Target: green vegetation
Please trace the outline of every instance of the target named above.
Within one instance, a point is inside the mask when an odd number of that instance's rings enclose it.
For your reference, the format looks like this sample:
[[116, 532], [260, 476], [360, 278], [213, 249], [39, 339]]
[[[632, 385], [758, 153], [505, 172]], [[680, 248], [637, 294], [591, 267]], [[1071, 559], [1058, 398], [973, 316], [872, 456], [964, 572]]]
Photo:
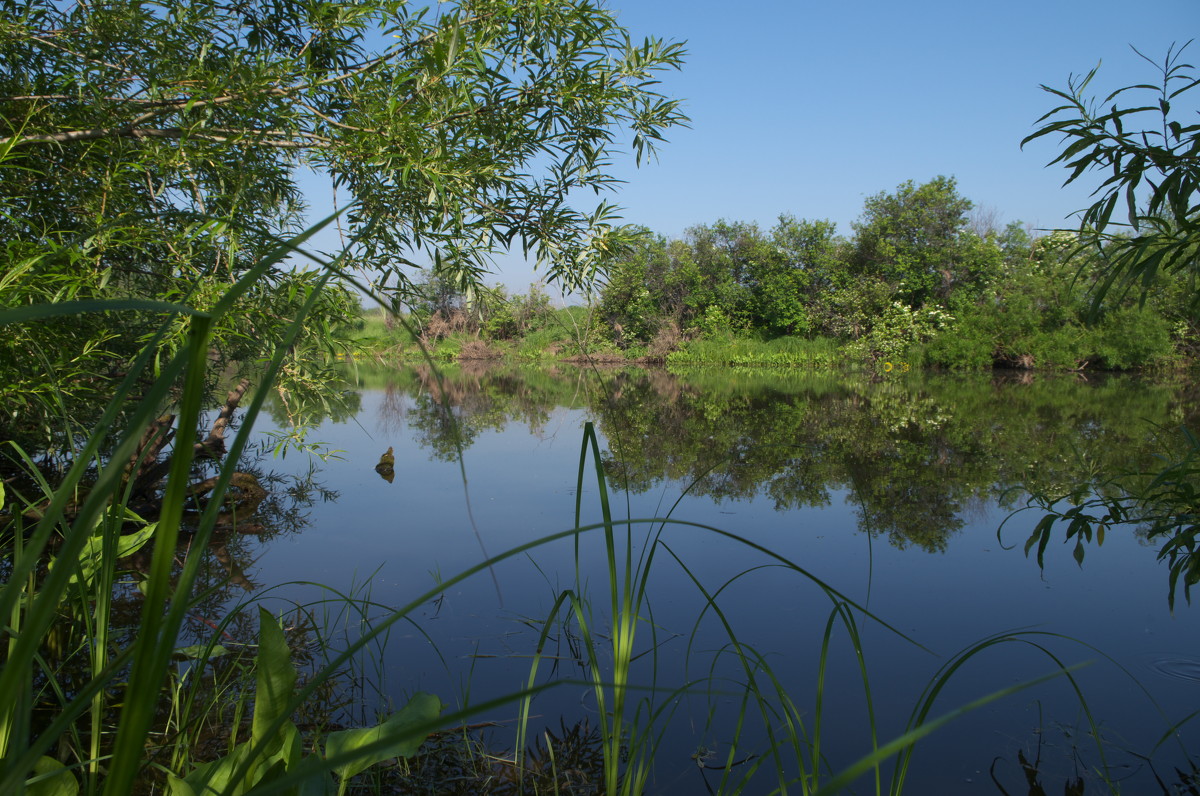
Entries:
[[[0, 792], [133, 793], [134, 782], [169, 782], [176, 793], [242, 792], [331, 782], [384, 753], [394, 757], [450, 716], [385, 723], [382, 741], [329, 737], [324, 755], [302, 755], [288, 717], [370, 639], [361, 639], [293, 695], [274, 621], [262, 621], [256, 665], [212, 647], [182, 652], [184, 618], [211, 595], [200, 575], [213, 537], [269, 498], [255, 476], [239, 470], [253, 420], [268, 403], [293, 424], [340, 407], [330, 369], [347, 349], [344, 332], [357, 318], [356, 281], [389, 307], [411, 292], [418, 257], [466, 294], [481, 284], [491, 256], [515, 247], [544, 261], [548, 276], [570, 286], [589, 281], [598, 253], [619, 248], [630, 235], [606, 203], [580, 209], [566, 199], [610, 187], [613, 150], [630, 145], [639, 162], [683, 119], [676, 102], [654, 91], [656, 73], [680, 65], [683, 47], [657, 40], [633, 41], [608, 10], [585, 1], [466, 0], [432, 9], [383, 0], [345, 5], [290, 3], [68, 3], [23, 0], [0, 7], [0, 382], [3, 473], [0, 711]], [[313, 229], [300, 232], [299, 174], [310, 169], [329, 177], [350, 205], [334, 219], [346, 242], [336, 258], [306, 251]], [[248, 686], [236, 677], [207, 677], [229, 659], [258, 677], [249, 741], [237, 743]], [[206, 719], [189, 710], [207, 701], [228, 742], [224, 758], [201, 760]], [[141, 588], [135, 629], [118, 637], [111, 622], [120, 593]], [[150, 550], [142, 575], [127, 581], [119, 555]], [[199, 435], [202, 409], [219, 406], [218, 387], [232, 387], [206, 438]], [[244, 426], [225, 439], [244, 397]], [[279, 445], [306, 444], [301, 429]], [[215, 681], [235, 693], [203, 693]]]
[[[871, 197], [850, 241], [826, 224], [785, 218], [766, 236], [752, 225], [719, 223], [670, 242], [621, 226], [608, 204], [580, 211], [565, 198], [611, 186], [610, 159], [625, 134], [640, 161], [682, 117], [676, 103], [653, 90], [656, 73], [680, 65], [682, 47], [654, 40], [634, 44], [610, 11], [582, 0], [464, 0], [437, 13], [388, 0], [354, 3], [69, 3], [23, 0], [0, 7], [0, 386], [4, 481], [0, 482], [0, 793], [119, 794], [160, 787], [176, 795], [347, 792], [370, 766], [415, 756], [428, 735], [498, 705], [518, 706], [550, 686], [533, 666], [527, 684], [500, 699], [446, 709], [438, 696], [415, 694], [400, 710], [340, 732], [294, 720], [359, 655], [441, 590], [555, 540], [600, 538], [609, 578], [598, 601], [578, 582], [562, 592], [545, 626], [569, 620], [582, 636], [586, 677], [599, 703], [602, 781], [607, 793], [642, 793], [674, 699], [704, 680], [634, 692], [640, 674], [657, 684], [654, 654], [640, 670], [635, 640], [657, 632], [643, 595], [657, 562], [671, 557], [694, 584], [700, 610], [722, 622], [745, 695], [733, 726], [758, 725], [771, 742], [744, 774], [735, 772], [736, 742], [722, 771], [722, 792], [749, 790], [760, 772], [780, 790], [830, 794], [870, 771], [877, 792], [901, 792], [913, 743], [957, 716], [1030, 684], [1012, 685], [933, 718], [936, 698], [964, 661], [1002, 642], [1032, 643], [1050, 659], [1050, 677], [1073, 675], [1028, 633], [985, 637], [935, 673], [898, 739], [878, 739], [858, 625], [880, 620], [795, 563], [727, 532], [670, 518], [616, 518], [594, 428], [585, 430], [577, 496], [589, 462], [596, 472], [598, 523], [578, 504], [572, 527], [487, 559], [386, 614], [300, 680], [283, 626], [260, 606], [255, 634], [244, 611], [226, 619], [200, 644], [184, 628], [217, 587], [243, 579], [219, 538], [271, 497], [243, 462], [255, 420], [265, 408], [298, 428], [277, 447], [307, 446], [302, 427], [316, 417], [349, 412], [352, 400], [330, 394], [331, 370], [357, 334], [361, 345], [423, 342], [434, 359], [490, 358], [505, 340], [517, 357], [673, 356], [682, 363], [727, 356], [704, 345], [727, 340], [730, 365], [828, 365], [837, 342], [867, 361], [904, 357], [953, 366], [1001, 361], [1127, 367], [1170, 361], [1191, 332], [1174, 282], [1150, 300], [1110, 305], [1110, 326], [1086, 327], [1080, 297], [1055, 292], [1048, 271], [1074, 269], [1083, 285], [1111, 286], [1111, 273], [1178, 279], [1188, 261], [1170, 235], [1192, 235], [1194, 180], [1162, 180], [1146, 214], [1132, 217], [1138, 256], [1095, 264], [1086, 234], [1066, 245], [968, 225], [969, 204], [945, 177]], [[868, 752], [843, 772], [831, 773], [821, 751], [822, 681], [811, 723], [780, 688], [765, 655], [741, 643], [721, 612], [720, 589], [704, 585], [667, 537], [677, 526], [733, 540], [819, 588], [832, 605], [819, 665], [827, 669], [832, 632], [841, 626], [854, 644], [868, 710]], [[492, 255], [512, 248], [534, 255], [565, 288], [590, 288], [603, 267], [609, 280], [593, 306], [552, 309], [540, 291], [512, 298], [482, 285]], [[298, 232], [298, 170], [325, 173], [353, 204], [323, 224], [345, 224], [346, 248], [335, 257], [303, 251], [316, 228]], [[442, 391], [425, 406], [439, 456], [458, 457], [468, 438]], [[353, 288], [365, 288], [391, 313], [360, 318]], [[990, 328], [982, 318], [1024, 294], [1009, 322]], [[509, 768], [524, 782], [526, 720]], [[879, 400], [905, 430], [916, 407]], [[973, 330], [960, 351], [940, 342], [958, 324]], [[134, 594], [133, 624], [114, 623], [124, 596]], [[210, 548], [229, 577], [204, 575]], [[877, 456], [877, 434], [849, 458]], [[914, 494], [935, 492], [927, 465]], [[1105, 253], [1134, 246], [1103, 237]], [[342, 597], [346, 610], [368, 611], [357, 598]], [[892, 783], [883, 786], [883, 762], [894, 761]], [[917, 520], [910, 514], [893, 522], [901, 533]], [[1090, 219], [1107, 236], [1108, 213]], [[1196, 129], [1167, 125], [1176, 140]], [[411, 378], [442, 379], [432, 368]]]
[[[1093, 193], [1098, 199], [1081, 213], [1079, 248], [1089, 253], [1099, 272], [1094, 297], [1097, 311], [1111, 292], [1140, 292], [1142, 300], [1165, 289], [1161, 276], [1194, 277], [1200, 236], [1200, 124], [1187, 124], [1175, 117], [1181, 104], [1185, 107], [1199, 84], [1193, 65], [1179, 61], [1185, 46], [1169, 48], [1160, 65], [1138, 53], [1159, 72], [1155, 82], [1123, 87], [1111, 92], [1100, 102], [1086, 95], [1097, 69], [1080, 78], [1070, 77], [1066, 91], [1043, 86], [1044, 90], [1065, 102], [1044, 115], [1038, 122], [1047, 122], [1022, 143], [1049, 135], [1061, 135], [1066, 145], [1050, 165], [1061, 163], [1070, 170], [1067, 184], [1097, 170], [1106, 176]], [[1188, 281], [1192, 310], [1198, 307], [1194, 281]]]
[[[543, 304], [543, 320], [530, 327], [487, 319], [525, 312], [542, 294], [514, 298], [476, 293], [456, 306], [444, 302], [427, 341], [445, 356], [512, 355], [514, 337], [523, 356], [540, 349], [548, 357], [576, 356], [715, 365], [828, 366], [832, 361], [876, 367], [888, 362], [951, 369], [1165, 369], [1194, 361], [1200, 340], [1195, 301], [1197, 128], [1171, 119], [1171, 104], [1197, 85], [1192, 69], [1172, 50], [1163, 63], [1161, 83], [1114, 91], [1104, 104], [1135, 90], [1154, 94], [1145, 104], [1098, 113], [1083, 94], [1095, 74], [1071, 83], [1068, 92], [1046, 89], [1068, 102], [1047, 114], [1048, 122], [1025, 141], [1057, 133], [1069, 139], [1059, 160], [1071, 167], [1070, 183], [1092, 168], [1112, 169], [1092, 207], [1082, 212], [1080, 229], [1041, 235], [1016, 221], [1002, 227], [959, 193], [954, 178], [939, 176], [919, 185], [911, 181], [867, 198], [850, 237], [839, 236], [833, 223], [782, 216], [769, 231], [750, 223], [723, 220], [689, 229], [682, 240], [669, 240], [645, 228], [638, 239], [605, 259], [603, 283], [590, 299], [587, 328], [557, 319], [559, 333], [545, 334], [554, 316]], [[1112, 220], [1118, 201], [1127, 209], [1127, 224]], [[1131, 126], [1147, 114], [1158, 117], [1136, 132]], [[456, 345], [440, 346], [443, 335], [460, 336]]]
[[641, 241], [606, 260], [604, 281], [593, 304], [555, 311], [536, 285], [527, 296], [508, 296], [502, 288], [475, 292], [471, 301], [439, 281], [425, 289], [440, 299], [410, 302], [408, 319], [419, 334], [371, 335], [372, 350], [390, 349], [412, 359], [421, 356], [416, 337], [439, 358], [586, 357], [686, 364], [810, 367], [857, 366], [878, 369], [888, 362], [955, 370], [1003, 368], [1065, 370], [1162, 370], [1193, 361], [1200, 337], [1192, 304], [1191, 273], [1180, 264], [1152, 275], [1153, 290], [1138, 296], [1108, 290], [1114, 278], [1107, 237], [1102, 248], [1088, 232], [1060, 232], [1039, 236], [1015, 222], [1000, 230], [971, 215], [972, 202], [959, 195], [953, 179], [938, 177], [920, 186], [909, 182], [869, 198], [851, 239], [838, 237], [833, 223], [784, 217], [767, 233], [753, 224], [724, 222], [691, 228], [683, 240], [668, 240], [643, 229]]
[[[1110, 306], [1096, 323], [1088, 315], [1090, 286], [1103, 284], [1103, 271], [1067, 232], [1036, 238], [1015, 222], [1002, 230], [971, 223], [971, 202], [958, 195], [953, 179], [939, 177], [923, 185], [906, 184], [869, 198], [851, 239], [837, 238], [832, 224], [784, 218], [766, 234], [752, 224], [724, 222], [693, 228], [682, 242], [649, 236], [631, 255], [612, 260], [598, 306], [618, 346], [637, 348], [665, 333], [677, 340], [739, 341], [727, 352], [722, 345], [684, 345], [681, 361], [715, 364], [749, 360], [737, 349], [743, 340], [795, 339], [814, 342], [819, 352], [836, 340], [841, 362], [871, 365], [888, 361], [957, 369], [1005, 367], [1068, 369], [1087, 367], [1122, 369], [1169, 366], [1191, 351], [1195, 332], [1181, 275], [1163, 279], [1172, 286], [1142, 307], [1130, 299]], [[805, 356], [774, 359], [785, 364], [800, 364], [814, 360]], [[760, 363], [774, 361], [768, 352]]]
[[[420, 259], [462, 295], [481, 288], [491, 255], [513, 248], [544, 261], [547, 277], [570, 287], [590, 281], [598, 253], [619, 249], [630, 236], [607, 203], [581, 208], [567, 200], [611, 187], [614, 150], [630, 146], [639, 160], [652, 154], [666, 132], [684, 120], [675, 101], [655, 92], [656, 73], [681, 65], [682, 47], [658, 40], [632, 41], [610, 11], [581, 0], [532, 4], [507, 0], [469, 0], [435, 9], [387, 0], [341, 5], [293, 3], [68, 3], [22, 0], [0, 8], [0, 304], [8, 309], [49, 304], [81, 310], [10, 328], [0, 341], [0, 434], [44, 448], [64, 414], [88, 428], [94, 410], [116, 391], [136, 354], [151, 343], [158, 351], [137, 385], [143, 390], [187, 336], [186, 316], [163, 316], [168, 303], [207, 313], [256, 263], [275, 262], [240, 291], [242, 305], [218, 317], [212, 332], [209, 389], [232, 368], [253, 379], [257, 361], [271, 357], [294, 317], [308, 317], [279, 379], [285, 389], [326, 379], [325, 365], [343, 351], [335, 331], [356, 315], [348, 278], [354, 275], [387, 307], [410, 297]], [[283, 255], [303, 209], [297, 180], [306, 169], [329, 177], [349, 207], [336, 219], [345, 247], [331, 285], [319, 290], [326, 256], [307, 271]], [[307, 316], [300, 311], [310, 296], [319, 302]], [[98, 311], [97, 300], [124, 314]]]

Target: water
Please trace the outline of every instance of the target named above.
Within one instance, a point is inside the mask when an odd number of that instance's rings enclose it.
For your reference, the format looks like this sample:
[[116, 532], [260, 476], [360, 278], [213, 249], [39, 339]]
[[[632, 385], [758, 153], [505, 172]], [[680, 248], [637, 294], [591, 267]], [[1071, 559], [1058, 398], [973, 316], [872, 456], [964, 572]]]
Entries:
[[[1183, 387], [1123, 380], [900, 377], [873, 381], [721, 370], [674, 376], [659, 371], [450, 371], [445, 406], [433, 395], [430, 373], [405, 371], [365, 374], [334, 415], [307, 436], [340, 452], [310, 474], [311, 458], [297, 453], [260, 464], [306, 484], [268, 516], [262, 537], [231, 537], [227, 546], [256, 590], [283, 606], [320, 599], [319, 583], [395, 609], [421, 599], [370, 665], [358, 697], [370, 706], [428, 689], [453, 706], [515, 691], [524, 685], [542, 626], [559, 592], [573, 588], [591, 600], [599, 636], [607, 634], [606, 557], [600, 532], [541, 545], [450, 587], [438, 585], [485, 558], [573, 527], [584, 425], [593, 421], [599, 434], [617, 519], [669, 518], [694, 524], [630, 524], [635, 560], [661, 526], [647, 584], [634, 682], [658, 686], [657, 703], [674, 706], [656, 761], [652, 793], [704, 792], [695, 756], [714, 748], [722, 761], [735, 735], [747, 675], [731, 652], [729, 634], [697, 584], [712, 595], [739, 642], [761, 654], [814, 733], [821, 645], [834, 603], [815, 578], [866, 610], [855, 612], [879, 742], [899, 736], [930, 680], [957, 652], [996, 634], [1015, 634], [970, 658], [937, 695], [930, 717], [1067, 666], [1086, 704], [1063, 675], [979, 708], [920, 743], [906, 785], [912, 793], [1032, 792], [1023, 764], [1051, 791], [1078, 776], [1097, 789], [1101, 766], [1129, 792], [1158, 792], [1153, 774], [1172, 784], [1197, 733], [1185, 725], [1180, 741], [1155, 746], [1171, 724], [1200, 707], [1200, 643], [1196, 610], [1182, 601], [1168, 611], [1166, 568], [1156, 561], [1156, 547], [1127, 527], [1110, 530], [1103, 545], [1089, 544], [1081, 567], [1057, 530], [1042, 571], [1022, 548], [1040, 513], [1010, 514], [1024, 504], [1024, 487], [1055, 495], [1100, 473], [1153, 465], [1155, 429], [1185, 422], [1192, 403]], [[843, 625], [834, 623], [820, 711], [821, 753], [835, 771], [870, 751], [870, 723], [858, 656]], [[536, 698], [534, 730], [598, 717], [586, 671], [573, 662], [582, 632], [558, 616], [537, 679], [568, 681]], [[582, 524], [601, 519], [593, 461], [586, 462]], [[471, 719], [502, 722], [494, 737], [503, 744], [517, 708], [507, 705]], [[769, 739], [761, 729], [743, 728], [742, 753], [764, 753]], [[387, 481], [373, 467], [389, 446], [395, 451], [394, 479]], [[748, 792], [769, 790], [773, 780], [759, 777]], [[1088, 712], [1104, 740], [1097, 749]]]

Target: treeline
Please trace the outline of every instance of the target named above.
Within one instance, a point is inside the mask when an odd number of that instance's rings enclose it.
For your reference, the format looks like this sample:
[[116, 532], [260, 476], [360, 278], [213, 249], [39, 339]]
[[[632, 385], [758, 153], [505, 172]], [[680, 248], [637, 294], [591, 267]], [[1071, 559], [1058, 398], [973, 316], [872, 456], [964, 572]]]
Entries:
[[1093, 289], [1105, 279], [1104, 252], [1082, 247], [1075, 233], [1040, 234], [1017, 221], [1001, 227], [959, 193], [954, 179], [940, 176], [918, 186], [911, 181], [868, 198], [848, 238], [832, 222], [783, 216], [767, 231], [753, 223], [724, 221], [693, 227], [680, 239], [668, 239], [645, 228], [639, 242], [608, 259], [603, 280], [588, 306], [556, 310], [537, 287], [525, 296], [509, 296], [502, 288], [466, 296], [432, 274], [416, 285], [407, 312], [419, 335], [445, 358], [499, 356], [510, 350], [537, 355], [759, 364], [818, 364], [851, 361], [960, 369], [1003, 367], [1064, 369], [1165, 367], [1191, 359], [1199, 339], [1190, 301], [1193, 292], [1183, 276], [1162, 277], [1147, 299], [1109, 294], [1101, 305], [1092, 303]]
[[1168, 364], [1192, 352], [1197, 338], [1186, 283], [1162, 284], [1142, 306], [1137, 297], [1112, 297], [1101, 307], [1092, 307], [1091, 287], [1103, 278], [1103, 252], [1081, 250], [1073, 233], [1040, 236], [1017, 221], [1000, 228], [984, 214], [972, 214], [973, 203], [959, 194], [953, 178], [938, 177], [922, 185], [909, 182], [868, 198], [850, 237], [839, 236], [834, 223], [783, 216], [769, 231], [750, 223], [721, 221], [692, 228], [679, 241], [648, 233], [641, 245], [610, 262], [597, 307], [617, 346], [627, 351], [654, 348], [656, 340], [753, 337], [764, 341], [785, 336], [836, 341], [847, 352], [868, 361], [902, 358], [911, 364], [955, 368], [1006, 366], [1069, 369], [1087, 366], [1120, 369]]

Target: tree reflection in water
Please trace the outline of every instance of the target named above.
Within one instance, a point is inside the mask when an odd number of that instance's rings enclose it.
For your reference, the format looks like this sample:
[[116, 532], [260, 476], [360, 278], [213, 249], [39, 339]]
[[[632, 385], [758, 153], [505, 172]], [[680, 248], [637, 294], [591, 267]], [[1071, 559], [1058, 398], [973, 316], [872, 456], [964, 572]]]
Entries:
[[587, 408], [608, 443], [603, 463], [614, 484], [634, 493], [647, 492], [666, 479], [686, 485], [689, 493], [723, 501], [769, 496], [779, 511], [828, 505], [833, 492], [851, 492], [861, 530], [888, 539], [894, 546], [940, 551], [963, 525], [963, 517], [994, 499], [1016, 508], [1020, 489], [1047, 493], [1087, 481], [1097, 471], [1117, 472], [1154, 463], [1153, 427], [1180, 424], [1188, 404], [1182, 388], [1125, 377], [1094, 377], [1087, 384], [1071, 377], [982, 375], [937, 377], [894, 373], [872, 379], [749, 369], [670, 373], [664, 370], [571, 368], [521, 369], [475, 364], [470, 367], [447, 366], [438, 378], [428, 367], [360, 374], [359, 384], [385, 390], [377, 421], [384, 431], [408, 425], [433, 458], [451, 462], [483, 433], [518, 421], [538, 434], [554, 407]]

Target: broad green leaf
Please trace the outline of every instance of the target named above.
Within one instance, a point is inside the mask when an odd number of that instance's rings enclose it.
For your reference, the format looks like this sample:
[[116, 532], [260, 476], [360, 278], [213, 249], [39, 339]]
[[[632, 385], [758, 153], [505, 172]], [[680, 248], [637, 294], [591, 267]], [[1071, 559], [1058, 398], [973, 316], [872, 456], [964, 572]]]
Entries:
[[[279, 791], [288, 796], [335, 796], [338, 790], [332, 776], [326, 771], [320, 771], [309, 774], [299, 781]], [[289, 764], [281, 759], [274, 759], [255, 783], [255, 788], [267, 789], [289, 773]], [[253, 790], [247, 796], [252, 796]]]
[[293, 722], [289, 721], [283, 724], [276, 736], [278, 743], [272, 745], [274, 750], [267, 755], [266, 762], [273, 765], [280, 762], [284, 769], [294, 766], [300, 761], [303, 755], [303, 746], [299, 731]]
[[292, 722], [286, 722], [278, 733], [274, 751], [270, 753], [258, 764], [251, 766], [240, 780], [236, 779], [255, 742], [248, 741], [236, 746], [230, 754], [217, 760], [199, 765], [183, 780], [174, 780], [170, 796], [242, 796], [273, 776], [279, 776], [301, 759], [302, 748], [298, 730]]
[[349, 779], [378, 762], [397, 757], [412, 757], [428, 735], [426, 731], [415, 732], [412, 728], [419, 725], [428, 725], [442, 712], [443, 704], [438, 697], [420, 691], [399, 711], [375, 727], [331, 733], [326, 742], [326, 757], [329, 758], [356, 750], [385, 739], [389, 741], [388, 745], [374, 752], [365, 754], [351, 762], [335, 767], [335, 771], [342, 780]]
[[[264, 738], [271, 724], [284, 713], [292, 696], [297, 675], [290, 659], [290, 652], [283, 630], [270, 612], [260, 606], [260, 633], [258, 654], [256, 658], [256, 681], [257, 687], [251, 737], [257, 742]], [[273, 743], [267, 750], [272, 754], [277, 748]]]
[[[104, 540], [98, 535], [88, 539], [79, 555], [80, 572], [69, 579], [72, 584], [82, 580], [85, 585], [90, 584], [97, 571], [104, 565], [103, 558]], [[157, 529], [157, 523], [152, 523], [132, 533], [120, 535], [117, 541], [116, 557], [121, 558], [131, 555], [143, 547], [153, 536]]]
[[[236, 773], [250, 751], [250, 742], [245, 742], [235, 747], [230, 754], [217, 760], [198, 765], [184, 780], [179, 791], [172, 791], [172, 796], [215, 796], [226, 793]], [[255, 783], [252, 776], [228, 792], [231, 796], [240, 796]], [[188, 790], [181, 789], [185, 784]]]
[[76, 796], [79, 792], [78, 782], [64, 764], [50, 757], [41, 757], [33, 768], [35, 776], [46, 776], [45, 780], [41, 779], [26, 785], [25, 793], [29, 796]]
[[197, 796], [196, 792], [187, 781], [169, 773], [167, 783], [168, 784], [167, 793], [171, 796]]
[[206, 660], [223, 656], [228, 654], [229, 650], [221, 645], [214, 645], [211, 649], [206, 645], [191, 645], [185, 647], [177, 648], [174, 652], [174, 657], [185, 659], [198, 659], [202, 657]]

